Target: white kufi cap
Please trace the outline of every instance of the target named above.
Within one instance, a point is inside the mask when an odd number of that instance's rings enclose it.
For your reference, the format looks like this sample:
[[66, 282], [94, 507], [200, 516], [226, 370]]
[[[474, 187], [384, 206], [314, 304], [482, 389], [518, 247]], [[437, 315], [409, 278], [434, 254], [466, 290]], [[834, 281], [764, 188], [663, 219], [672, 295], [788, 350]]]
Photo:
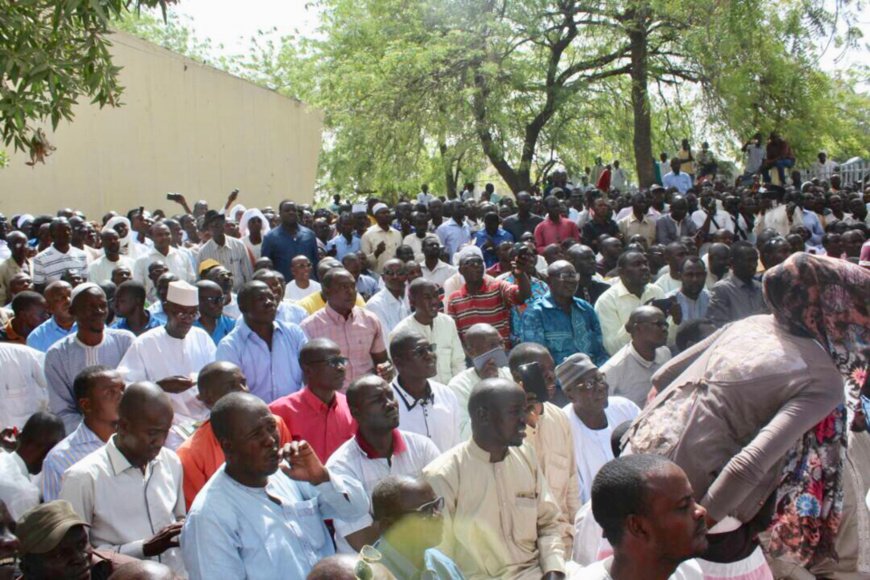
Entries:
[[169, 284], [167, 296], [167, 301], [180, 306], [190, 307], [191, 306], [199, 306], [198, 288], [184, 281], [174, 281]]

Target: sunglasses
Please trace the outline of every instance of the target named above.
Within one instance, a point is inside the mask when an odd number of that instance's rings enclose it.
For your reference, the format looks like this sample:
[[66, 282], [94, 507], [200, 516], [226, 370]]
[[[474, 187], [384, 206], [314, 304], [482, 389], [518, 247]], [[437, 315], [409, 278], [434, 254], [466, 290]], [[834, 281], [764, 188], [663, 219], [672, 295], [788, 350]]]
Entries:
[[204, 302], [215, 305], [223, 304], [224, 300], [224, 296], [214, 296], [210, 297], [203, 297], [200, 299]]
[[586, 392], [603, 389], [607, 389], [608, 385], [606, 379], [603, 374], [600, 374], [595, 377], [583, 381], [573, 388], [582, 392], [586, 391]]
[[433, 517], [442, 513], [445, 503], [444, 497], [439, 497], [432, 501], [424, 504], [417, 508], [414, 512], [427, 517]]
[[340, 356], [334, 356], [326, 359], [315, 361], [313, 361], [309, 364], [318, 364], [323, 363], [327, 364], [330, 368], [338, 368], [347, 365], [349, 361], [348, 357]]
[[427, 353], [434, 354], [437, 350], [437, 344], [430, 344], [426, 346], [423, 345], [416, 347], [413, 351], [416, 356], [421, 357]]

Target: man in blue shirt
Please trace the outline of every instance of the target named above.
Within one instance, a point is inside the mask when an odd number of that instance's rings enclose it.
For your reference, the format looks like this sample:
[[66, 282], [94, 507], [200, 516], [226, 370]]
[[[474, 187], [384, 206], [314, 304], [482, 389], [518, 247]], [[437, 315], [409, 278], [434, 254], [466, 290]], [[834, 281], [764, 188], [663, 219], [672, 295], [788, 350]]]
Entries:
[[469, 226], [465, 220], [465, 215], [466, 209], [462, 202], [455, 200], [451, 200], [445, 206], [445, 213], [450, 212], [451, 218], [443, 223], [437, 228], [436, 233], [444, 246], [448, 256], [452, 263], [454, 256], [459, 249], [471, 241], [471, 234]]
[[282, 273], [287, 281], [293, 280], [293, 275], [291, 269], [291, 262], [294, 257], [301, 255], [308, 257], [312, 264], [318, 264], [317, 244], [314, 232], [298, 223], [297, 207], [294, 201], [284, 200], [279, 207], [281, 226], [270, 230], [264, 237], [261, 249], [261, 255], [271, 259], [276, 270]]
[[689, 175], [680, 171], [682, 161], [676, 157], [671, 160], [671, 167], [672, 171], [663, 177], [663, 185], [667, 191], [667, 189], [676, 188], [683, 196], [692, 186], [692, 181]]
[[326, 253], [340, 261], [349, 253], [356, 253], [360, 251], [361, 243], [361, 237], [354, 232], [354, 222], [352, 214], [348, 213], [344, 213], [339, 216], [337, 227], [339, 233], [326, 244]]
[[463, 580], [464, 576], [455, 563], [435, 547], [441, 542], [443, 527], [443, 511], [444, 499], [437, 496], [431, 486], [422, 478], [403, 475], [391, 475], [378, 482], [373, 491], [372, 498], [373, 517], [381, 536], [374, 546], [381, 554], [380, 564], [385, 567], [399, 580], [415, 580], [419, 578], [437, 578], [441, 580]]
[[236, 324], [235, 320], [223, 314], [224, 301], [225, 297], [222, 288], [216, 283], [209, 280], [202, 280], [197, 283], [199, 298], [199, 318], [194, 322], [194, 326], [201, 328], [207, 332], [217, 346], [224, 337], [232, 331]]
[[50, 283], [46, 288], [44, 295], [48, 308], [52, 314], [51, 318], [36, 327], [27, 337], [27, 346], [44, 353], [54, 344], [63, 338], [76, 331], [75, 323], [70, 311], [72, 287], [69, 283], [59, 280]]
[[250, 392], [268, 403], [297, 391], [303, 386], [302, 372], [298, 362], [300, 350], [308, 340], [303, 331], [295, 324], [276, 321], [277, 302], [273, 293], [266, 283], [258, 281], [253, 281], [246, 284], [238, 295], [238, 301], [243, 317], [236, 328], [223, 339], [217, 349], [215, 359], [230, 362], [240, 367], [245, 374]]
[[594, 308], [587, 302], [574, 296], [580, 277], [571, 263], [560, 259], [548, 267], [548, 280], [550, 292], [529, 306], [523, 314], [521, 336], [522, 342], [533, 342], [544, 346], [550, 351], [556, 365], [572, 354], [579, 352], [588, 355], [597, 366], [607, 361], [608, 356], [603, 344], [602, 331]]
[[500, 227], [500, 219], [497, 213], [493, 211], [487, 213], [484, 217], [484, 229], [473, 234], [475, 244], [482, 249], [486, 268], [490, 268], [499, 261], [496, 250], [502, 242], [514, 242], [514, 236]]
[[356, 519], [368, 512], [368, 497], [358, 481], [332, 474], [322, 464], [307, 442], [301, 441], [279, 447], [279, 434], [275, 420], [267, 405], [250, 393], [231, 393], [216, 403], [210, 417], [213, 431], [225, 455], [226, 462], [211, 478], [194, 500], [181, 533], [181, 548], [185, 566], [191, 580], [209, 580], [217, 578], [256, 578], [260, 580], [303, 580], [317, 562], [334, 553], [334, 548], [323, 520], [335, 518]]

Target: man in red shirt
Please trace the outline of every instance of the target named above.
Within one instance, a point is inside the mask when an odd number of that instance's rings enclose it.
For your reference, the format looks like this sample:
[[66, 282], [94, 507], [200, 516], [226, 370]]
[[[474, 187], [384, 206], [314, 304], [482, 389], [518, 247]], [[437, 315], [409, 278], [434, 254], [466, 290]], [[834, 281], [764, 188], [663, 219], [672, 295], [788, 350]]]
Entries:
[[[466, 283], [449, 297], [447, 305], [447, 314], [454, 318], [460, 338], [464, 340], [465, 333], [473, 324], [484, 323], [493, 325], [502, 337], [506, 348], [510, 348], [510, 307], [524, 303], [531, 294], [531, 285], [527, 273], [514, 261], [513, 268], [516, 284], [512, 284], [486, 276], [484, 272], [484, 264], [481, 250], [475, 246], [466, 246], [456, 257], [460, 272]], [[517, 260], [533, 259], [532, 254]]]
[[270, 405], [270, 410], [292, 427], [294, 439], [307, 441], [323, 464], [335, 450], [356, 433], [357, 425], [351, 414], [345, 395], [340, 392], [345, 378], [348, 362], [336, 343], [326, 338], [311, 339], [300, 351], [299, 360], [306, 386], [299, 391], [278, 399]]
[[551, 244], [561, 244], [563, 240], [571, 238], [580, 240], [580, 233], [576, 223], [562, 216], [561, 211], [561, 202], [556, 196], [552, 195], [544, 199], [544, 205], [548, 215], [547, 219], [536, 226], [534, 233], [536, 247], [539, 254], [543, 254], [544, 249]]

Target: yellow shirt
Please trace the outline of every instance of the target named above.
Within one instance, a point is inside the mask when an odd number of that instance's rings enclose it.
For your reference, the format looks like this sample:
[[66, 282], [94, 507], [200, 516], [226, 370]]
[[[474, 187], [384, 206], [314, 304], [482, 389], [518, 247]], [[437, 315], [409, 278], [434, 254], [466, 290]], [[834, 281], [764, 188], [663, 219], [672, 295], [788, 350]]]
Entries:
[[[314, 292], [305, 298], [297, 302], [297, 305], [306, 309], [310, 316], [324, 307], [326, 303], [323, 298], [321, 292]], [[365, 302], [357, 292], [355, 305], [361, 308], [365, 308]]]
[[453, 560], [469, 580], [498, 579], [509, 580], [539, 580], [544, 574], [553, 571], [565, 573], [565, 553], [559, 507], [549, 490], [547, 482], [532, 446], [510, 447], [504, 461], [491, 464], [489, 453], [481, 449], [472, 439], [441, 455], [423, 470], [423, 475], [438, 495], [445, 498], [444, 521], [444, 540], [440, 550]]
[[613, 355], [629, 342], [631, 337], [625, 329], [625, 325], [634, 309], [653, 299], [659, 299], [664, 296], [664, 292], [659, 286], [649, 283], [640, 298], [629, 292], [621, 281], [620, 281], [599, 297], [595, 305], [595, 311], [598, 316], [603, 336], [603, 342], [608, 354]]
[[25, 266], [23, 269], [11, 256], [0, 264], [0, 306], [6, 305], [7, 296], [9, 283], [15, 275], [22, 271], [25, 271], [32, 276], [32, 260], [25, 260]]

